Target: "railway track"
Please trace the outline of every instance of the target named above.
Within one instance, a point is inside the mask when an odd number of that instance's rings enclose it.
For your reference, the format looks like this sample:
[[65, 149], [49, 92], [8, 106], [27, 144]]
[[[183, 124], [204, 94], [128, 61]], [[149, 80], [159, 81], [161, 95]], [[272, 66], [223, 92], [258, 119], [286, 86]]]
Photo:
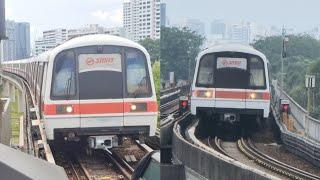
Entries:
[[84, 151], [80, 151], [75, 149], [63, 149], [59, 148], [59, 150], [54, 153], [57, 164], [64, 168], [69, 179], [74, 180], [84, 180], [107, 179], [130, 179], [133, 172], [133, 168], [127, 164], [123, 163], [123, 161], [116, 154], [101, 150], [94, 151], [91, 155], [87, 155]]
[[74, 155], [74, 154], [63, 151], [60, 151], [55, 154], [55, 157], [57, 164], [63, 167], [67, 175], [70, 180], [89, 180], [90, 178], [85, 172], [83, 165], [82, 167], [81, 165]]
[[208, 136], [207, 143], [211, 148], [216, 150], [222, 154], [226, 155], [226, 156], [230, 157], [230, 155], [228, 155], [228, 154], [222, 147], [221, 139], [216, 136], [213, 140], [210, 136], [209, 138]]
[[167, 103], [160, 106], [160, 118], [162, 119], [167, 117], [172, 114], [177, 114], [179, 109], [179, 99], [175, 99]]
[[[126, 141], [123, 147], [115, 148], [111, 150], [96, 150], [92, 152], [92, 154], [88, 155], [83, 147], [78, 145], [62, 146], [53, 146], [55, 159], [58, 165], [62, 166], [65, 170], [70, 180], [84, 180], [107, 179], [131, 179], [134, 169], [138, 163], [141, 158], [147, 153], [154, 150], [145, 144], [141, 144], [139, 141], [135, 141], [131, 140], [129, 146]], [[127, 162], [129, 159], [124, 157], [129, 154], [132, 159], [133, 155], [136, 160]], [[132, 153], [127, 153], [130, 151]]]
[[[207, 143], [210, 148], [214, 149], [220, 153], [241, 162], [274, 175], [278, 174], [277, 176], [282, 179], [286, 178], [289, 179], [295, 179], [299, 180], [308, 179], [314, 180], [316, 179], [320, 179], [320, 177], [299, 169], [286, 164], [271, 157], [261, 152], [255, 147], [253, 142], [249, 139], [245, 140], [244, 138], [240, 138], [239, 140], [231, 142], [223, 142], [220, 138], [216, 137], [213, 139], [209, 137], [207, 140]], [[251, 163], [254, 162], [255, 164]]]
[[249, 139], [246, 140], [242, 138], [237, 141], [238, 148], [250, 159], [254, 160], [254, 162], [277, 173], [287, 177], [291, 179], [315, 179], [320, 179], [320, 177], [314, 175], [302, 170], [296, 168], [279, 161], [261, 152], [254, 146], [253, 142]]
[[[136, 166], [142, 157], [147, 153], [148, 153], [154, 150], [147, 145], [143, 143], [141, 143], [137, 140], [135, 141], [128, 138], [126, 141], [130, 141], [131, 145], [125, 142], [123, 146], [109, 150], [95, 150], [88, 154], [85, 149], [83, 145], [75, 144], [67, 144], [69, 145], [61, 144], [52, 146], [53, 152], [57, 165], [62, 166], [65, 170], [69, 179], [74, 180], [85, 180], [108, 179], [123, 179], [130, 180]], [[124, 155], [133, 155], [136, 160], [134, 161], [128, 162]], [[136, 151], [141, 151], [137, 154]]]
[[320, 178], [314, 175], [304, 171], [300, 169], [295, 168], [285, 164], [277, 160], [273, 159], [262, 153], [257, 150], [251, 140], [246, 140], [242, 138], [238, 140], [234, 141], [223, 141], [217, 137], [204, 139], [197, 139], [194, 134], [196, 125], [198, 123], [193, 123], [187, 127], [186, 131], [186, 139], [191, 142], [195, 144], [209, 152], [213, 154], [218, 154], [214, 156], [225, 156], [250, 167], [261, 172], [267, 173], [270, 177], [272, 179], [320, 179]]

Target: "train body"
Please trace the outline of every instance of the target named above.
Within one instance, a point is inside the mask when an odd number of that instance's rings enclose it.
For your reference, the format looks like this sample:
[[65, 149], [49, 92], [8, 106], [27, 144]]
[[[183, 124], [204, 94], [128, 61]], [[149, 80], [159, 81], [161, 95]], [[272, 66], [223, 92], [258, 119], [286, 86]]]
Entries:
[[8, 72], [13, 73], [24, 78], [28, 83], [35, 98], [36, 104], [44, 123], [48, 140], [54, 140], [55, 138], [76, 136], [79, 137], [116, 135], [117, 136], [133, 135], [146, 136], [154, 136], [156, 129], [157, 115], [158, 113], [155, 90], [150, 61], [150, 57], [145, 48], [134, 42], [121, 37], [106, 35], [90, 35], [72, 39], [59, 46], [36, 57], [28, 59], [5, 62], [2, 65], [2, 70]]
[[237, 44], [226, 44], [222, 45], [217, 45], [206, 49], [200, 52], [196, 60], [196, 68], [191, 89], [191, 113], [195, 115], [210, 113], [210, 115], [216, 115], [220, 120], [232, 122], [239, 121], [240, 117], [244, 115], [250, 115], [262, 118], [267, 118], [270, 110], [270, 94], [268, 70], [268, 62], [265, 56], [260, 52], [249, 46]]

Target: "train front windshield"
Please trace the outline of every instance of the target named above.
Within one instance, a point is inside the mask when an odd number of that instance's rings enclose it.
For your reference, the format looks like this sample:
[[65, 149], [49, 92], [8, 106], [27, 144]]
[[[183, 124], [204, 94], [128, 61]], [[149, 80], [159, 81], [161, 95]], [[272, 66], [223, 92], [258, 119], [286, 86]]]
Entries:
[[266, 82], [264, 64], [263, 60], [257, 56], [245, 53], [233, 52], [220, 52], [218, 53], [206, 54], [200, 59], [198, 72], [196, 84], [197, 87], [225, 88], [240, 89], [266, 89]]
[[60, 99], [110, 99], [133, 98], [137, 98], [150, 97], [152, 94], [151, 85], [149, 76], [146, 56], [139, 50], [132, 48], [113, 46], [106, 46], [100, 47], [94, 46], [92, 47], [88, 47], [78, 48], [60, 53], [56, 58], [54, 62], [54, 70], [52, 82], [52, 87], [51, 98], [59, 100]]

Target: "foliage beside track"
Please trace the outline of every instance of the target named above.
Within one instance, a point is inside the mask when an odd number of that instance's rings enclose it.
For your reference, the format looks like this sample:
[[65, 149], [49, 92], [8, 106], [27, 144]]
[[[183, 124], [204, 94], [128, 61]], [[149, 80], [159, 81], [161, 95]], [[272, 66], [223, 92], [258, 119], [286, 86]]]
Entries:
[[[295, 100], [302, 106], [306, 109], [307, 101], [307, 95], [305, 85], [305, 74], [312, 74], [316, 75], [316, 87], [314, 91], [315, 95], [314, 109], [312, 115], [317, 118], [320, 118], [320, 50], [320, 41], [310, 36], [306, 35], [289, 35], [289, 41], [287, 45], [287, 57], [284, 61], [284, 73], [286, 73], [284, 79], [285, 85], [285, 89], [291, 97]], [[264, 53], [270, 62], [270, 73], [272, 78], [276, 78], [280, 80], [281, 70], [281, 60], [282, 36], [270, 36], [272, 37], [267, 37], [257, 40], [252, 44], [255, 48]]]
[[152, 66], [153, 75], [155, 86], [157, 96], [158, 104], [160, 105], [160, 66], [160, 40], [158, 39], [154, 40], [149, 38], [146, 38], [146, 39], [139, 41], [139, 44], [146, 48], [150, 55]]
[[150, 54], [151, 62], [153, 63], [158, 60], [160, 59], [160, 41], [159, 39], [155, 40], [148, 38], [145, 39], [138, 42], [142, 45], [142, 46], [146, 48], [146, 49], [149, 53]]
[[157, 97], [158, 105], [160, 105], [160, 62], [161, 61], [157, 60], [153, 63], [152, 67], [153, 75], [155, 86]]
[[195, 64], [195, 59], [200, 50], [200, 48], [203, 43], [205, 38], [199, 35], [195, 32], [187, 28], [180, 29], [175, 27], [162, 27], [161, 30], [161, 75], [162, 79], [168, 79], [169, 72], [174, 71], [177, 79], [188, 79], [188, 74], [189, 63], [190, 61], [191, 78], [193, 73]]
[[15, 92], [15, 96], [16, 101], [10, 103], [11, 113], [11, 122], [12, 140], [12, 144], [14, 145], [18, 145], [19, 141], [20, 129], [20, 116], [24, 115], [22, 114], [24, 113], [19, 112], [18, 104], [17, 97], [18, 99], [17, 92]]

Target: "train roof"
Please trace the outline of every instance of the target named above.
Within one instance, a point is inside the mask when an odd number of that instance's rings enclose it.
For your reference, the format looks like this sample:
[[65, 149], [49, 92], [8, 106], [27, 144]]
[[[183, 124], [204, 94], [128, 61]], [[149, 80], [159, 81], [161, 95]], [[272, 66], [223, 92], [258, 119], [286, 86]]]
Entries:
[[53, 49], [52, 50], [51, 55], [54, 55], [66, 49], [70, 49], [80, 47], [90, 46], [97, 45], [106, 45], [123, 46], [135, 48], [140, 50], [149, 55], [147, 51], [144, 47], [137, 43], [128, 39], [121, 37], [112, 35], [102, 34], [96, 34], [94, 35], [88, 35], [74, 38], [60, 45]]
[[260, 57], [265, 61], [268, 62], [268, 61], [265, 55], [259, 51], [255, 49], [251, 46], [242, 44], [230, 43], [226, 43], [228, 44], [221, 44], [212, 46], [207, 48], [200, 52], [197, 59], [201, 57], [205, 54], [217, 52], [239, 52], [251, 54], [256, 55]]
[[37, 56], [26, 59], [25, 59], [3, 62], [3, 64], [14, 64], [18, 63], [37, 62], [48, 62], [50, 58], [48, 57], [57, 55], [59, 53], [64, 50], [69, 49], [80, 47], [83, 47], [97, 45], [107, 45], [122, 46], [135, 48], [141, 50], [141, 51], [149, 56], [149, 54], [145, 48], [139, 44], [135, 42], [128, 39], [117, 36], [110, 35], [104, 34], [96, 34], [94, 35], [88, 35], [74, 38], [52, 49]]

